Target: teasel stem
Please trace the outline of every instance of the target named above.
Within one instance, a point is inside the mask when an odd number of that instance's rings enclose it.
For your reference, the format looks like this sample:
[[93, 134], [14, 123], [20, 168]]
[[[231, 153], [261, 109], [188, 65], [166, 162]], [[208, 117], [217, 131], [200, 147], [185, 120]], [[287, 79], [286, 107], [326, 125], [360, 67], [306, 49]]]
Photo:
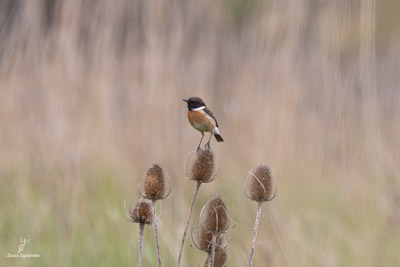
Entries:
[[258, 207], [256, 217], [256, 221], [255, 221], [253, 237], [252, 243], [252, 247], [249, 261], [249, 265], [247, 266], [251, 267], [252, 265], [253, 258], [254, 254], [254, 252], [256, 245], [256, 241], [258, 230], [258, 228], [260, 220], [261, 215], [262, 201], [258, 202]]
[[143, 266], [142, 265], [142, 261], [143, 247], [143, 241], [144, 225], [145, 227], [144, 223], [140, 223], [139, 238], [139, 267]]
[[185, 228], [183, 236], [179, 254], [178, 259], [177, 267], [181, 266], [180, 265], [183, 249], [188, 228], [190, 221], [191, 216], [194, 204], [199, 190], [200, 186], [202, 182], [198, 181], [196, 186], [191, 204], [189, 211]]
[[214, 267], [215, 252], [216, 246], [216, 241], [217, 235], [214, 234], [212, 238], [212, 241], [211, 246], [212, 244], [211, 251], [211, 256], [209, 260], [208, 266], [210, 267]]
[[153, 222], [156, 245], [156, 248], [158, 260], [158, 266], [161, 267], [161, 261], [159, 245], [158, 234], [157, 225], [158, 219], [157, 221], [156, 210], [156, 200], [152, 200], [153, 208], [153, 216], [154, 220]]

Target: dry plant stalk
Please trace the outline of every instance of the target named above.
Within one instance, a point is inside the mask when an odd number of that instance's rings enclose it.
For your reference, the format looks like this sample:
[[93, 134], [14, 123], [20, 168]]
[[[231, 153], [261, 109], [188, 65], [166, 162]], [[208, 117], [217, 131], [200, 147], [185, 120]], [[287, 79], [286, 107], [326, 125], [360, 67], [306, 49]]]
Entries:
[[184, 245], [190, 220], [194, 204], [199, 190], [201, 183], [202, 182], [197, 182], [197, 183], [192, 200], [188, 215], [186, 224], [183, 235], [180, 249], [177, 266], [179, 267], [180, 265]]
[[140, 227], [139, 230], [139, 267], [143, 266], [142, 265], [143, 259], [142, 261], [143, 249], [143, 242], [144, 228], [144, 224], [142, 223], [138, 226]]
[[169, 194], [168, 192], [166, 195], [166, 177], [167, 175], [162, 167], [158, 164], [154, 163], [148, 170], [145, 175], [144, 188], [144, 192], [143, 197], [147, 198], [152, 200], [153, 209], [153, 222], [157, 253], [158, 261], [158, 266], [161, 267], [161, 259], [159, 245], [157, 224], [158, 220], [156, 214], [156, 201], [166, 198]]
[[184, 245], [191, 217], [194, 204], [200, 187], [202, 183], [208, 183], [214, 180], [216, 175], [213, 175], [215, 167], [215, 158], [213, 153], [210, 149], [208, 150], [200, 151], [197, 156], [192, 166], [191, 173], [189, 179], [197, 182], [188, 215], [183, 235], [179, 254], [177, 266], [180, 266]]
[[215, 255], [216, 245], [216, 241], [217, 237], [214, 233], [212, 240], [211, 247], [211, 253], [208, 255], [209, 259], [209, 267], [213, 267], [214, 265]]
[[158, 235], [157, 222], [156, 207], [156, 201], [154, 200], [152, 201], [153, 207], [153, 212], [154, 222], [153, 222], [156, 245], [156, 248], [158, 260], [158, 263], [159, 267], [161, 267], [161, 259], [159, 245]]
[[[250, 191], [251, 192], [247, 193], [245, 188], [245, 195], [250, 199], [258, 202], [258, 205], [254, 229], [251, 251], [248, 266], [251, 267], [252, 265], [256, 243], [257, 236], [258, 232], [258, 228], [261, 216], [261, 210], [263, 202], [272, 200], [276, 195], [276, 189], [274, 192], [274, 184], [272, 175], [270, 169], [266, 165], [262, 164], [257, 167], [254, 173], [251, 173], [252, 179], [250, 186]], [[245, 186], [246, 187], [247, 180], [246, 178]]]
[[249, 260], [249, 267], [253, 266], [252, 265], [254, 254], [255, 249], [256, 245], [256, 241], [258, 232], [259, 221], [260, 223], [261, 212], [262, 202], [258, 202], [258, 206], [257, 210], [256, 219], [254, 227], [253, 238], [252, 243], [251, 252]]
[[142, 265], [143, 243], [144, 226], [147, 224], [148, 225], [152, 224], [154, 219], [153, 214], [152, 207], [150, 203], [139, 201], [133, 209], [132, 204], [131, 204], [129, 208], [129, 215], [130, 221], [135, 223], [139, 223], [139, 267], [143, 266]]

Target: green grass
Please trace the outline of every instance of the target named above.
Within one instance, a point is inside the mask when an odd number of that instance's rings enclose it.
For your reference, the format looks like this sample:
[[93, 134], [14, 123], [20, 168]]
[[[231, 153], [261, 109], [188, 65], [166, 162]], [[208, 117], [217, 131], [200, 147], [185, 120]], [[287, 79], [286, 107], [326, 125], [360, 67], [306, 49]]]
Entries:
[[[138, 241], [138, 225], [127, 221], [123, 206], [124, 199], [131, 200], [137, 195], [134, 189], [125, 188], [113, 179], [112, 173], [106, 174], [98, 179], [82, 179], [79, 194], [74, 198], [51, 195], [43, 191], [44, 186], [36, 183], [15, 172], [8, 172], [8, 176], [3, 179], [0, 200], [2, 219], [0, 223], [1, 249], [2, 254], [17, 252], [20, 237], [33, 239], [26, 245], [25, 252], [38, 253], [42, 256], [37, 259], [16, 259], [1, 257], [2, 266], [133, 266], [137, 265]], [[387, 216], [380, 207], [381, 202], [376, 192], [350, 192], [336, 180], [303, 178], [303, 182], [288, 184], [279, 190], [277, 199], [271, 203], [265, 203], [258, 244], [255, 255], [254, 266], [261, 266], [266, 259], [274, 266], [376, 266], [377, 262], [385, 266], [400, 265], [400, 258], [397, 253], [400, 242], [398, 233], [392, 233], [386, 221]], [[231, 233], [229, 252], [229, 266], [242, 266], [247, 261], [250, 245], [256, 205], [246, 199], [239, 188], [232, 186], [221, 188], [221, 194], [225, 196], [232, 218], [238, 223]], [[169, 199], [165, 201], [160, 222], [161, 250], [164, 266], [175, 266], [176, 259], [185, 217], [176, 218], [170, 214], [174, 212], [176, 193], [173, 191]], [[155, 266], [156, 258], [153, 229], [146, 226], [144, 244], [144, 266]], [[190, 237], [184, 251], [184, 258], [189, 266], [203, 263], [206, 255], [191, 246]], [[194, 212], [196, 217], [208, 197], [214, 194], [212, 188], [202, 188]], [[268, 216], [273, 216], [276, 226], [272, 223]], [[282, 249], [279, 244], [277, 232], [282, 243]], [[241, 181], [236, 181], [232, 185], [239, 185]], [[287, 263], [283, 250], [288, 256]], [[194, 184], [188, 181], [187, 187]], [[180, 207], [186, 209], [188, 204]], [[217, 177], [222, 181], [225, 177]]]

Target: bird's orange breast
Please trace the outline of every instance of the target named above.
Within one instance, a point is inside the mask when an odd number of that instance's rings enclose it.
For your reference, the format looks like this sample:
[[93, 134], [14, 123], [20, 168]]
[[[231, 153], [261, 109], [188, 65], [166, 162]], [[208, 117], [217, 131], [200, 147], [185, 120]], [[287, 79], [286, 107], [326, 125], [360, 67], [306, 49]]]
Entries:
[[191, 125], [196, 129], [199, 131], [204, 132], [212, 132], [216, 126], [214, 119], [209, 116], [202, 110], [193, 111], [189, 110], [188, 113], [188, 120]]

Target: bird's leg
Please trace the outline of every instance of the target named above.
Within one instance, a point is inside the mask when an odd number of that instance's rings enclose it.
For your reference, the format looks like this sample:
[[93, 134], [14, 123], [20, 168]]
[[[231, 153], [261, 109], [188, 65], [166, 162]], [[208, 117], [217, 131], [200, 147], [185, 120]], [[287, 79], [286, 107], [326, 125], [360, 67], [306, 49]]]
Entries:
[[212, 131], [209, 139], [205, 146], [206, 147], [208, 148], [206, 149], [210, 149], [210, 141], [213, 135]]
[[201, 131], [202, 137], [199, 144], [197, 149], [196, 151], [198, 154], [201, 150], [200, 146], [203, 138], [204, 137], [204, 133], [202, 132]]

